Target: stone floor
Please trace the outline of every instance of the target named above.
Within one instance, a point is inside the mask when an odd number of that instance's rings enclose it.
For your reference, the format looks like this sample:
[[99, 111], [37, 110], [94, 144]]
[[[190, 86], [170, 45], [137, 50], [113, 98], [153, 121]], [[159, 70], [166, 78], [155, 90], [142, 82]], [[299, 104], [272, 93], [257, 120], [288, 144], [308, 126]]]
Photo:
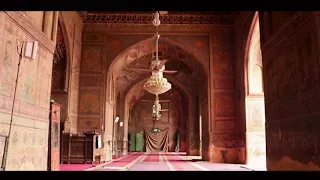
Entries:
[[251, 166], [249, 167], [245, 165], [237, 164], [228, 164], [212, 163], [201, 161], [199, 157], [188, 156], [184, 153], [177, 153], [173, 152], [167, 153], [151, 153], [137, 152], [113, 161], [99, 165], [98, 166], [86, 169], [86, 171], [245, 171], [266, 170], [260, 167], [256, 169]]

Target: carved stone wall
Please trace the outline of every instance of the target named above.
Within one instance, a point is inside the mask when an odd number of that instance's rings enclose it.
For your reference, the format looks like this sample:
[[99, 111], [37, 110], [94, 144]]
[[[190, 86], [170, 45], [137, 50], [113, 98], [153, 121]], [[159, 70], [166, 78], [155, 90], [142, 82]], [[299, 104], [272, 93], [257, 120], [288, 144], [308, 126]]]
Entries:
[[[320, 163], [317, 148], [320, 135], [318, 130], [319, 124], [319, 74], [319, 16], [310, 12], [298, 12], [290, 16], [277, 16], [272, 12], [268, 13], [259, 13], [260, 19], [262, 39], [262, 54], [264, 71], [266, 117], [267, 158], [267, 166], [268, 170], [319, 170]], [[281, 28], [277, 28], [276, 22], [287, 22], [281, 25]]]
[[[15, 107], [9, 140], [9, 144], [6, 165], [6, 170], [47, 170], [48, 128], [49, 103], [51, 86], [51, 81], [52, 65], [55, 43], [46, 37], [37, 27], [37, 23], [29, 21], [31, 17], [27, 17], [22, 13], [12, 11], [8, 12], [0, 12], [0, 70], [1, 74], [0, 79], [0, 134], [3, 136], [8, 136], [11, 112], [13, 101], [13, 95], [16, 77], [18, 61], [17, 46], [21, 46], [21, 41], [39, 41], [39, 47], [37, 57], [34, 61], [23, 58], [20, 65], [20, 72], [15, 103]], [[53, 29], [53, 23], [50, 28]]]
[[[78, 124], [78, 131], [87, 130], [97, 130], [101, 132], [101, 125], [103, 116], [104, 104], [105, 99], [104, 98], [104, 82], [103, 84], [104, 79], [103, 75], [104, 71], [101, 60], [101, 48], [97, 47], [90, 47], [83, 45], [83, 55], [81, 68], [80, 87], [79, 93]], [[91, 79], [95, 79], [98, 81], [95, 84], [91, 82]], [[88, 62], [90, 63], [83, 63]]]
[[238, 146], [237, 140], [236, 109], [235, 103], [236, 101], [236, 93], [234, 83], [235, 60], [233, 43], [232, 45], [234, 35], [232, 29], [222, 32], [210, 34], [210, 61], [209, 65], [210, 73], [209, 81], [210, 97], [209, 101], [210, 103], [210, 112], [209, 135], [210, 139], [209, 144], [209, 160], [213, 162], [224, 162], [233, 163], [237, 162], [238, 158], [237, 150]]

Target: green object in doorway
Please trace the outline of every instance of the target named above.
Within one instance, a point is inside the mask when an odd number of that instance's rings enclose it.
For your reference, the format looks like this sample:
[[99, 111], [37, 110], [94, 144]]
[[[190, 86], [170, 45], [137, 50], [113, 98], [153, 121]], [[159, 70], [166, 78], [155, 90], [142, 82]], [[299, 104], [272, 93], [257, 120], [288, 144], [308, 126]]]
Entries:
[[136, 133], [136, 135], [135, 140], [136, 138], [135, 145], [135, 151], [140, 152], [144, 151], [143, 150], [144, 142], [143, 133]]
[[136, 145], [136, 134], [134, 133], [130, 133], [130, 151], [132, 152], [136, 151], [136, 147], [135, 149]]

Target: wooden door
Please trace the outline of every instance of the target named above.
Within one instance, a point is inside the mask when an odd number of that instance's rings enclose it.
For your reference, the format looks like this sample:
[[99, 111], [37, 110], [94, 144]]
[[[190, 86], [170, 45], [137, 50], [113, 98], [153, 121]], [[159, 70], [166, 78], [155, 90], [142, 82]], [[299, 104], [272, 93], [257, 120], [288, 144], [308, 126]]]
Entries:
[[51, 103], [50, 121], [49, 126], [49, 132], [48, 157], [48, 170], [51, 171], [58, 171], [60, 168], [60, 107], [62, 106], [56, 103]]

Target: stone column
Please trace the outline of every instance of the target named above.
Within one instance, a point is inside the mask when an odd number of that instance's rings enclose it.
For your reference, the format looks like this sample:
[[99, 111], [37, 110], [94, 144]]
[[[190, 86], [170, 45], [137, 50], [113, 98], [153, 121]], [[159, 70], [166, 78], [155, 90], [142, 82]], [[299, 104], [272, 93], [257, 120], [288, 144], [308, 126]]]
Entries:
[[[128, 133], [128, 109], [126, 101], [126, 98], [122, 96], [121, 98], [120, 113], [120, 118], [118, 128], [119, 126], [119, 131], [118, 136], [119, 134], [119, 140], [123, 142], [121, 142], [122, 151], [122, 155], [126, 155], [127, 153], [127, 151], [126, 146], [127, 148], [126, 142], [128, 138], [127, 139]], [[120, 127], [120, 122], [124, 123], [122, 127]]]
[[54, 11], [53, 16], [53, 24], [52, 31], [51, 40], [55, 42], [56, 42], [57, 32], [58, 23], [58, 19], [59, 11]]
[[104, 147], [106, 157], [106, 161], [108, 161], [112, 160], [112, 152], [113, 146], [112, 139], [113, 135], [112, 134], [114, 130], [114, 123], [113, 125], [114, 119], [114, 115], [113, 111], [114, 103], [112, 100], [107, 100], [106, 104], [105, 115], [105, 122], [104, 142]]
[[52, 40], [52, 36], [53, 22], [54, 11], [44, 11], [44, 16], [43, 27], [43, 31], [47, 38], [51, 40]]
[[209, 154], [209, 161], [220, 163], [237, 163], [238, 151], [236, 128], [235, 99], [236, 95], [234, 87], [234, 60], [233, 55], [234, 53], [232, 27], [228, 28], [217, 28], [210, 36], [210, 60], [209, 64], [210, 68], [209, 77], [209, 112], [210, 110], [209, 131], [210, 135], [209, 140], [209, 146], [208, 150]]
[[188, 142], [189, 140], [188, 147], [188, 155], [195, 156], [200, 155], [200, 146], [199, 127], [199, 117], [197, 117], [196, 108], [194, 107], [197, 107], [197, 104], [194, 97], [192, 103], [190, 103], [190, 115], [188, 119]]
[[128, 139], [128, 135], [129, 123], [128, 123], [130, 116], [129, 111], [129, 107], [128, 103], [125, 102], [125, 106], [124, 107], [125, 111], [124, 115], [123, 130], [123, 139], [124, 143], [123, 146], [124, 150], [123, 148], [123, 155], [127, 155], [128, 153], [128, 141], [127, 143]]
[[199, 140], [200, 142], [199, 132], [189, 132], [189, 137], [188, 152], [189, 150], [188, 155], [192, 156], [196, 156], [200, 155], [200, 144]]
[[202, 127], [201, 146], [201, 155], [203, 160], [209, 161], [209, 154], [208, 150], [209, 146], [209, 124], [208, 113], [209, 115], [208, 108], [208, 100], [204, 100], [206, 101], [201, 102], [201, 118], [202, 124], [201, 122]]

